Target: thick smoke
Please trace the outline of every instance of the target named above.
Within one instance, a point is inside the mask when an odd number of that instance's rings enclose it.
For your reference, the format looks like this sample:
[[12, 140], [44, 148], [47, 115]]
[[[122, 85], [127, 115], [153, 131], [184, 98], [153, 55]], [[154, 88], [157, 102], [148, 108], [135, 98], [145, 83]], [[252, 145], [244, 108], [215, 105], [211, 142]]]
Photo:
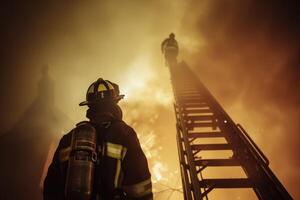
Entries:
[[[175, 32], [180, 45], [180, 54], [191, 66], [236, 122], [241, 122], [270, 159], [272, 168], [295, 198], [300, 198], [300, 194], [297, 189], [300, 179], [296, 172], [300, 165], [297, 155], [299, 139], [298, 130], [300, 96], [298, 90], [300, 82], [298, 78], [299, 70], [299, 12], [299, 3], [288, 1], [229, 0], [225, 1], [210, 0], [198, 1], [125, 1], [78, 1], [2, 1], [0, 7], [1, 42], [0, 53], [1, 57], [0, 80], [1, 97], [0, 102], [2, 114], [0, 134], [10, 129], [37, 95], [37, 83], [41, 76], [41, 69], [46, 64], [50, 65], [49, 71], [55, 82], [55, 94], [56, 106], [65, 113], [74, 123], [84, 119], [85, 109], [77, 107], [79, 102], [85, 98], [85, 92], [90, 83], [100, 76], [120, 84], [120, 90], [128, 96], [122, 104], [126, 120], [134, 126], [140, 134], [144, 132], [154, 134], [158, 145], [164, 147], [157, 152], [161, 155], [157, 161], [166, 160], [166, 166], [153, 165], [155, 169], [160, 168], [162, 175], [170, 174], [162, 170], [177, 171], [177, 154], [174, 141], [169, 144], [169, 138], [175, 139], [175, 123], [172, 111], [172, 100], [167, 69], [162, 67], [164, 63], [159, 47], [161, 40], [171, 32]], [[175, 192], [171, 199], [180, 199], [181, 193]], [[164, 200], [169, 197], [170, 193], [158, 194]], [[171, 186], [176, 189], [180, 183]], [[149, 139], [141, 136], [141, 141]]]
[[184, 56], [192, 65], [199, 76], [231, 115], [236, 122], [241, 122], [270, 159], [272, 168], [295, 198], [299, 198], [300, 194], [295, 188], [300, 179], [296, 169], [299, 168], [298, 147], [300, 140], [298, 133], [299, 128], [299, 110], [300, 94], [298, 90], [300, 83], [298, 76], [300, 63], [299, 47], [300, 43], [299, 33], [300, 27], [299, 2], [285, 1], [258, 1], [254, 0], [240, 1], [210, 1], [193, 1], [188, 8], [182, 24], [181, 34], [192, 37], [198, 47], [190, 51], [188, 46], [185, 46]]
[[[9, 1], [1, 3], [1, 42], [1, 56], [1, 86], [2, 96], [1, 101], [2, 109], [5, 114], [5, 122], [1, 122], [1, 126], [5, 130], [9, 129], [26, 106], [30, 104], [36, 94], [35, 85], [40, 77], [40, 69], [46, 64], [51, 65], [49, 70], [56, 82], [56, 98], [57, 106], [68, 112], [73, 120], [78, 120], [85, 110], [76, 113], [74, 108], [85, 96], [85, 91], [89, 84], [100, 76], [122, 84], [121, 89], [127, 80], [127, 72], [132, 70], [132, 66], [138, 60], [141, 69], [151, 60], [155, 59], [151, 64], [156, 72], [161, 66], [162, 58], [159, 51], [159, 45], [162, 39], [167, 36], [170, 30], [174, 30], [180, 22], [181, 15], [184, 11], [175, 3], [156, 1], [149, 2], [131, 1], [124, 3], [116, 1], [52, 1], [34, 2]], [[148, 73], [141, 70], [138, 73]], [[137, 77], [135, 73], [132, 78]]]
[[[57, 2], [13, 3], [2, 4], [3, 18], [1, 22], [4, 26], [1, 37], [4, 45], [0, 47], [4, 57], [1, 63], [1, 86], [2, 94], [1, 103], [3, 116], [0, 124], [5, 133], [13, 127], [24, 111], [32, 102], [37, 95], [37, 83], [41, 76], [41, 68], [49, 63], [49, 74], [55, 82], [55, 106], [66, 114], [75, 124], [79, 121], [85, 119], [85, 108], [78, 107], [78, 103], [85, 99], [85, 93], [90, 83], [100, 77], [119, 83], [121, 92], [125, 94], [127, 98], [120, 104], [124, 111], [124, 119], [136, 129], [149, 160], [149, 165], [153, 175], [153, 180], [157, 182], [162, 180], [171, 187], [180, 188], [180, 177], [177, 170], [178, 166], [177, 152], [175, 144], [175, 124], [172, 103], [172, 94], [167, 69], [164, 65], [163, 57], [160, 51], [160, 43], [163, 38], [168, 36], [170, 31], [176, 31], [183, 12], [178, 3], [154, 1], [148, 3], [139, 1], [130, 1], [123, 3], [116, 1], [55, 1]], [[167, 193], [163, 192], [158, 194], [158, 198], [164, 199], [164, 195], [169, 196], [170, 188], [166, 188]], [[173, 198], [181, 198], [181, 193], [175, 193]], [[167, 187], [159, 186], [159, 191]], [[45, 120], [45, 115], [40, 117]]]

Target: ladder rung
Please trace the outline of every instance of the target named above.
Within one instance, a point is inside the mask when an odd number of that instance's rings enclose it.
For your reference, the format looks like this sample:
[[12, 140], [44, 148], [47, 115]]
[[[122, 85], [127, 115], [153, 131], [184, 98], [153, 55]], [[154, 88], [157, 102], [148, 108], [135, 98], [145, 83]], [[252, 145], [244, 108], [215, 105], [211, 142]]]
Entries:
[[189, 103], [197, 103], [201, 102], [202, 104], [203, 98], [201, 97], [197, 97], [193, 98], [183, 98], [179, 99], [179, 101], [178, 102], [182, 104]]
[[187, 110], [185, 108], [183, 112], [187, 114], [195, 114], [200, 113], [198, 114], [207, 113], [211, 113], [213, 112], [209, 109], [193, 109]]
[[194, 109], [207, 108], [208, 106], [208, 104], [204, 102], [198, 104], [197, 105], [193, 104], [179, 104], [180, 108], [184, 109], [182, 110], [187, 109]]
[[184, 80], [176, 80], [178, 81], [176, 84], [176, 82], [172, 84], [177, 88], [178, 87], [184, 87], [193, 86], [197, 86], [197, 83], [193, 82], [187, 83], [185, 79], [184, 82], [184, 84], [182, 84], [182, 81]]
[[180, 104], [187, 105], [199, 105], [208, 104], [205, 102], [197, 101], [195, 102], [179, 102]]
[[177, 97], [181, 98], [192, 97], [196, 97], [203, 96], [203, 94], [201, 94], [198, 90], [194, 90], [190, 91], [192, 90], [184, 91], [185, 90], [179, 91], [178, 89], [177, 93]]
[[224, 134], [220, 132], [195, 132], [193, 133], [188, 133], [188, 137], [191, 138], [211, 138], [220, 137], [224, 137]]
[[[184, 86], [194, 86], [195, 84], [195, 82], [193, 81], [190, 82], [184, 81]], [[177, 86], [181, 86], [182, 88], [182, 84], [176, 84], [176, 83], [173, 85]], [[180, 83], [182, 83], [182, 81], [177, 82]]]
[[183, 88], [175, 87], [175, 89], [177, 92], [184, 93], [191, 93], [192, 91], [192, 93], [196, 92], [199, 93], [199, 92], [198, 88], [194, 87], [188, 87], [190, 88], [185, 87]]
[[200, 95], [199, 91], [195, 90], [191, 90], [187, 91], [185, 90], [179, 91], [181, 90], [176, 90], [176, 96], [187, 95]]
[[180, 95], [178, 99], [181, 101], [188, 99], [196, 99], [194, 100], [200, 99], [198, 98], [204, 99], [203, 95], [197, 94], [187, 94], [183, 95]]
[[204, 179], [198, 182], [200, 183], [200, 187], [205, 188], [213, 187], [216, 188], [249, 188], [254, 187], [254, 185], [252, 181], [250, 179], [246, 178], [238, 178], [234, 179]]
[[198, 127], [216, 127], [214, 126], [216, 125], [211, 122], [206, 122], [196, 123], [192, 122], [194, 123], [187, 123], [186, 126], [190, 129], [192, 129]]
[[193, 89], [194, 90], [199, 90], [197, 89], [199, 88], [195, 87], [194, 83], [193, 85], [189, 85], [179, 86], [175, 86], [176, 90], [189, 90]]
[[240, 166], [240, 162], [239, 164], [238, 160], [234, 159], [202, 159], [200, 160], [196, 160], [195, 163], [197, 166]]
[[192, 150], [231, 150], [231, 146], [228, 144], [193, 144], [195, 145], [191, 145]]
[[186, 99], [178, 101], [179, 104], [184, 106], [187, 105], [199, 105], [197, 104], [202, 105], [208, 105], [207, 102], [203, 101], [203, 99], [201, 98], [196, 98], [198, 99], [190, 100], [192, 99], [187, 99], [186, 101]]
[[184, 119], [188, 120], [197, 121], [206, 121], [210, 120], [211, 121], [213, 120], [213, 116], [211, 115], [201, 115], [199, 116], [184, 116]]
[[177, 94], [182, 95], [182, 94], [186, 95], [193, 94], [200, 94], [198, 90], [194, 88], [184, 88], [180, 89], [176, 88], [176, 90]]

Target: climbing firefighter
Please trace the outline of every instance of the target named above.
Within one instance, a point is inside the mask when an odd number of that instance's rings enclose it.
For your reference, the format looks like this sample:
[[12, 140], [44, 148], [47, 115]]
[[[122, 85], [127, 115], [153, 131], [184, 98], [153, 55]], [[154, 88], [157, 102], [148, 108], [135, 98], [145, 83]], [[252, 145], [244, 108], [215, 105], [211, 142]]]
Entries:
[[146, 158], [142, 150], [135, 131], [122, 120], [122, 111], [117, 103], [125, 96], [119, 94], [119, 89], [118, 85], [109, 81], [100, 78], [89, 86], [85, 101], [79, 104], [80, 106], [87, 105], [88, 109], [86, 115], [89, 120], [78, 123], [74, 129], [62, 137], [55, 153], [44, 182], [44, 190], [43, 192], [44, 200], [113, 200], [117, 199], [122, 200], [149, 200], [153, 199], [151, 177]]
[[168, 38], [167, 38], [162, 42], [161, 46], [161, 50], [165, 57], [167, 65], [168, 64], [175, 64], [177, 61], [178, 52], [179, 48], [178, 49], [178, 44], [175, 38], [175, 34], [173, 33], [171, 33]]

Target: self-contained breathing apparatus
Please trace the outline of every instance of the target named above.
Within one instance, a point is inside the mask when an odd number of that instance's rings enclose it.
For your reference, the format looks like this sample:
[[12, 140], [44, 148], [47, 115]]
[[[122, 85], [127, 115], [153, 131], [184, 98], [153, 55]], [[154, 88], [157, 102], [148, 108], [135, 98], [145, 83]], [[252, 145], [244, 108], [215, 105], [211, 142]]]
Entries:
[[65, 195], [67, 200], [90, 200], [92, 196], [93, 192], [93, 186], [95, 166], [97, 159], [96, 149], [97, 147], [97, 138], [96, 129], [90, 124], [87, 122], [85, 123], [81, 123], [73, 130], [72, 137], [70, 157], [68, 167], [66, 182], [65, 191]]

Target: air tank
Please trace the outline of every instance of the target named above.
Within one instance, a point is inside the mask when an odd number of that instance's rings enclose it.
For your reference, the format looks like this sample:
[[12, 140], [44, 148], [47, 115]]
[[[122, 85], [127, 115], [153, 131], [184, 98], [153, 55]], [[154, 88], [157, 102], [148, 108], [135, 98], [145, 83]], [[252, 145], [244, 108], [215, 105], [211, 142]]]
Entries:
[[91, 124], [87, 123], [81, 123], [73, 130], [72, 137], [70, 159], [69, 159], [67, 175], [66, 179], [65, 194], [67, 200], [89, 200], [92, 198], [93, 190], [93, 186], [95, 166], [97, 159], [96, 149], [97, 147], [97, 136], [95, 128]]

